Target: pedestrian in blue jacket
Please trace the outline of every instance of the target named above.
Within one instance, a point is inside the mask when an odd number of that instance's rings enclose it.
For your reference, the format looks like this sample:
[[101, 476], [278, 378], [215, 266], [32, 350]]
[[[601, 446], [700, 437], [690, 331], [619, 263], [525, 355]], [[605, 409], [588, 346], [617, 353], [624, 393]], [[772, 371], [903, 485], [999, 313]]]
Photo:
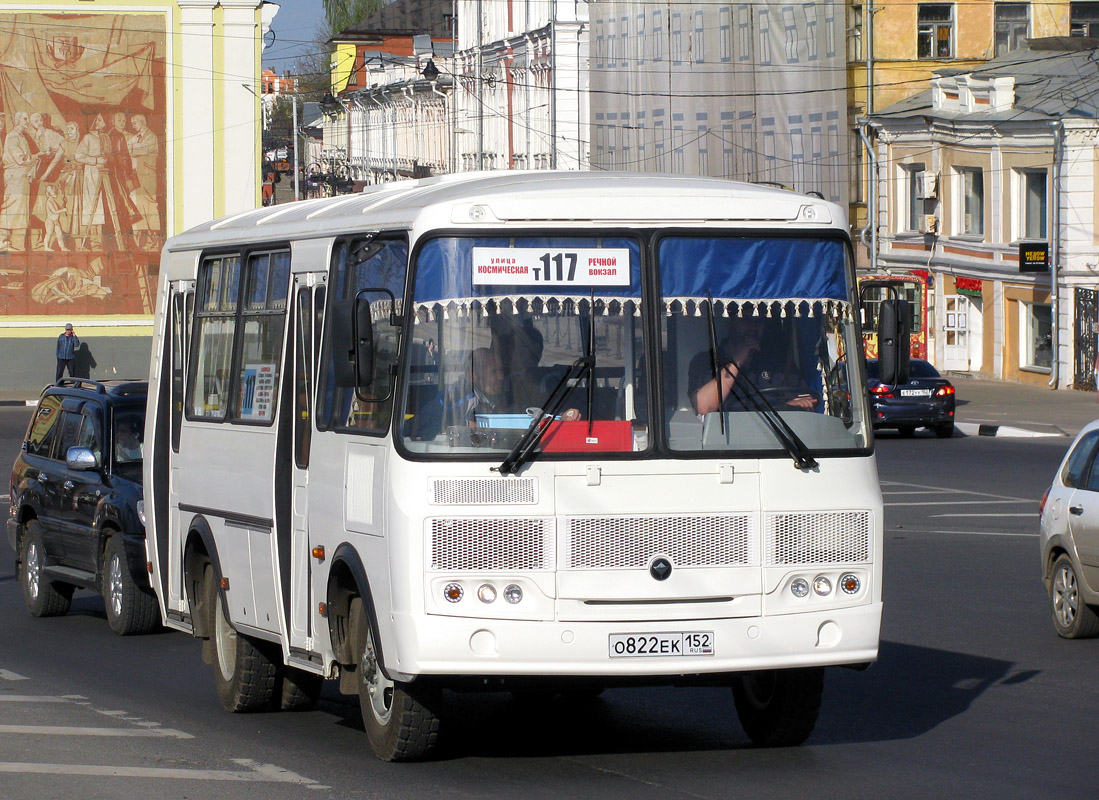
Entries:
[[57, 363], [56, 367], [55, 384], [60, 381], [66, 369], [70, 377], [75, 377], [73, 370], [73, 362], [76, 350], [80, 347], [80, 340], [75, 334], [71, 323], [66, 323], [64, 332], [58, 336], [56, 352]]

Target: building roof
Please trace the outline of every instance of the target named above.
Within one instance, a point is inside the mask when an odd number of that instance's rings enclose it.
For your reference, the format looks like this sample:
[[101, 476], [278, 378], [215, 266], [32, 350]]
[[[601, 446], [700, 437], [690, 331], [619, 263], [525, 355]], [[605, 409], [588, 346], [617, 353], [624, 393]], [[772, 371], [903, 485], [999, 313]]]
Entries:
[[453, 8], [451, 0], [395, 0], [353, 26], [346, 29], [333, 36], [333, 40], [358, 38], [380, 35], [404, 35], [429, 34], [434, 38], [448, 38], [452, 37], [451, 22]]
[[1070, 118], [1099, 118], [1099, 82], [1096, 78], [1099, 61], [1099, 39], [1079, 37], [1050, 37], [1030, 40], [1023, 46], [972, 69], [953, 69], [936, 71], [935, 78], [965, 78], [983, 81], [1005, 78], [1014, 79], [1014, 101], [1010, 107], [976, 110], [953, 107], [933, 107], [933, 88], [920, 92], [871, 115], [872, 119], [883, 122], [915, 118], [929, 118], [976, 122], [1037, 121]]

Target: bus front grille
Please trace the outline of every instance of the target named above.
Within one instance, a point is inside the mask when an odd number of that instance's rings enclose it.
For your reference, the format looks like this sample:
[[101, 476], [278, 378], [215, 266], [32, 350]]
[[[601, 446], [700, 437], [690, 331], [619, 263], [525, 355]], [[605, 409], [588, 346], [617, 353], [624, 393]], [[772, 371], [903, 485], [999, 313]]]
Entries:
[[431, 503], [441, 505], [533, 504], [537, 502], [537, 481], [532, 478], [435, 478], [430, 481], [430, 491]]
[[758, 565], [758, 525], [754, 514], [722, 514], [718, 515], [616, 516], [565, 517], [566, 532], [563, 538], [562, 570], [646, 569], [657, 555], [668, 557], [676, 567], [713, 567]]
[[773, 513], [765, 514], [764, 529], [764, 566], [866, 562], [871, 559], [872, 520], [870, 510], [855, 511], [805, 512]]
[[430, 520], [428, 564], [432, 570], [452, 571], [552, 571], [556, 565], [554, 528], [554, 518], [522, 517], [501, 518], [438, 518]]

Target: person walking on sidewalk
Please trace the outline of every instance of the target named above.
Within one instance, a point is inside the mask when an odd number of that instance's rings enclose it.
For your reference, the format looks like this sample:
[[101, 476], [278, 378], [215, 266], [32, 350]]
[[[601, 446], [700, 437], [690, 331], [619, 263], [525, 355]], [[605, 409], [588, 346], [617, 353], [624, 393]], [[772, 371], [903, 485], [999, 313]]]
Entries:
[[66, 323], [63, 333], [58, 336], [56, 351], [57, 366], [56, 364], [55, 385], [60, 381], [66, 369], [70, 377], [75, 377], [73, 370], [73, 363], [76, 351], [80, 346], [80, 340], [75, 334], [71, 323]]

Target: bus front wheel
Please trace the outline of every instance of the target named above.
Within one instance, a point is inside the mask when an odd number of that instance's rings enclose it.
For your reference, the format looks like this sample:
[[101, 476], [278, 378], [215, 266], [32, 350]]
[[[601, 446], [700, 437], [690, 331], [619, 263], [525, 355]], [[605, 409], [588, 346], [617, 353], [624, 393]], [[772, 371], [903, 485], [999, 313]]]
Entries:
[[257, 643], [247, 636], [237, 632], [228, 619], [221, 593], [217, 589], [212, 568], [207, 567], [204, 585], [206, 596], [204, 605], [210, 615], [207, 628], [213, 640], [214, 648], [213, 669], [216, 691], [226, 710], [234, 713], [259, 710], [270, 705], [275, 691], [276, 667]]
[[816, 723], [823, 694], [823, 668], [811, 668], [768, 670], [745, 673], [736, 677], [732, 687], [736, 710], [744, 730], [755, 744], [768, 747], [794, 746], [803, 743], [811, 733]]
[[386, 677], [381, 667], [371, 625], [362, 619], [360, 635], [361, 647], [358, 669], [359, 680], [358, 691], [363, 722], [372, 750], [378, 758], [384, 761], [413, 761], [426, 757], [436, 745], [439, 727], [438, 711], [441, 694], [431, 687], [394, 681]]

